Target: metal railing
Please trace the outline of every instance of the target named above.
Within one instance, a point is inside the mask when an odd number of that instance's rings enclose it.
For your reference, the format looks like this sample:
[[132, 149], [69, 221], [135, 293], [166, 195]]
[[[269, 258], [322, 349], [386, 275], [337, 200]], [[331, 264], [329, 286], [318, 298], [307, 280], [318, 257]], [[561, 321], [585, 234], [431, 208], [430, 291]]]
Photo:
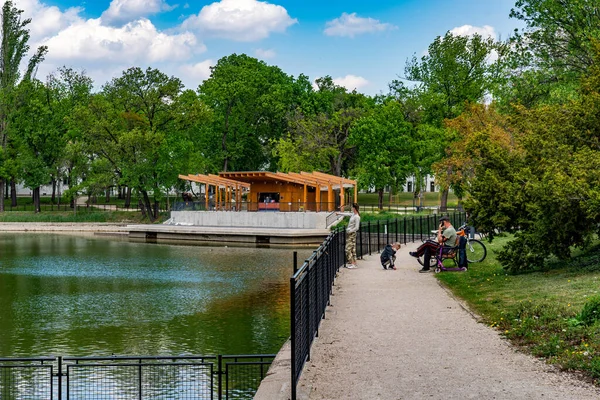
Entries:
[[332, 202], [309, 202], [305, 203], [301, 202], [272, 202], [268, 203], [262, 202], [223, 202], [217, 203], [210, 201], [207, 208], [206, 203], [201, 201], [193, 201], [183, 202], [179, 201], [172, 204], [172, 211], [236, 211], [259, 212], [279, 211], [280, 212], [330, 212], [336, 210], [338, 205]]
[[[53, 204], [44, 203], [40, 205], [40, 212], [72, 212], [78, 214], [82, 213], [103, 212], [112, 212], [116, 211], [133, 212], [141, 212], [141, 208], [137, 206], [131, 206], [125, 207], [121, 205], [111, 204], [97, 204], [83, 205], [79, 204], [74, 207], [67, 203]], [[5, 203], [5, 211], [35, 212], [35, 207], [33, 204], [20, 204], [16, 206]], [[160, 205], [158, 212], [164, 212], [171, 211], [164, 206], [164, 205]]]
[[178, 356], [136, 357], [54, 357], [32, 358], [0, 358], [0, 400], [72, 399], [91, 399], [95, 400], [172, 398], [180, 400], [227, 399], [252, 399], [275, 356], [271, 354], [261, 355]]
[[[325, 312], [330, 300], [336, 274], [345, 262], [345, 233], [343, 229], [335, 229], [298, 270], [297, 266], [296, 253], [294, 253], [294, 273], [290, 279], [291, 345], [291, 388], [292, 400], [296, 400], [298, 383], [305, 363], [310, 360], [310, 349], [314, 340], [318, 336], [320, 321], [325, 318]], [[431, 232], [439, 226], [439, 215], [433, 214], [382, 221], [372, 221], [362, 222], [357, 237], [356, 251], [359, 258], [379, 251], [387, 244], [393, 242], [407, 243], [431, 237]], [[466, 215], [463, 211], [446, 214], [454, 225], [458, 226], [466, 220]]]

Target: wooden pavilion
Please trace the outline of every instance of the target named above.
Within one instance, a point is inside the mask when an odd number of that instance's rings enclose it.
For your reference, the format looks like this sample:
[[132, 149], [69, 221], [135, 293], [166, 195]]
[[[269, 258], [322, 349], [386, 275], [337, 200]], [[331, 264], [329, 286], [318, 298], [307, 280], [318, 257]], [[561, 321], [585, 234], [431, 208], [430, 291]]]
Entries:
[[[241, 210], [242, 191], [246, 190], [246, 200], [244, 208], [249, 211], [324, 211], [331, 212], [348, 203], [356, 202], [357, 196], [357, 181], [319, 172], [282, 173], [260, 171], [262, 172], [222, 172], [218, 175], [179, 175], [179, 178], [206, 185], [204, 193], [208, 193], [210, 185], [215, 187], [217, 200], [215, 204], [226, 204], [215, 209], [234, 209], [233, 200], [237, 205], [236, 210]], [[206, 209], [209, 209], [208, 202], [208, 196], [206, 196]]]

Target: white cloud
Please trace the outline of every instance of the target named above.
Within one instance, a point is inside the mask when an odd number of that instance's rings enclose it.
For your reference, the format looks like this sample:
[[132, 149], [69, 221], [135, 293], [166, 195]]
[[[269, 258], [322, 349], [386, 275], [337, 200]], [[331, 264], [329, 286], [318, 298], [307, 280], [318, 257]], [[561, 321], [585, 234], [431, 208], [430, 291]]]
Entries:
[[108, 9], [104, 11], [101, 17], [102, 21], [108, 24], [122, 24], [144, 17], [158, 13], [162, 11], [167, 11], [172, 10], [175, 6], [170, 6], [163, 0], [112, 0]]
[[121, 62], [125, 60], [130, 63], [144, 63], [188, 59], [192, 54], [205, 51], [205, 45], [197, 42], [196, 38], [192, 33], [186, 32], [180, 34], [170, 35], [158, 31], [154, 25], [148, 19], [142, 19], [129, 23], [122, 27], [116, 28], [102, 25], [100, 19], [89, 19], [71, 25], [45, 42], [49, 49], [48, 60], [80, 60], [104, 62]]
[[283, 32], [290, 26], [298, 22], [291, 18], [284, 7], [256, 0], [222, 0], [203, 7], [198, 15], [191, 16], [183, 22], [182, 28], [188, 30], [198, 30], [210, 35], [240, 41], [254, 41], [266, 38], [273, 32]]
[[336, 85], [344, 87], [351, 91], [356, 89], [357, 90], [369, 84], [369, 81], [363, 77], [349, 74], [343, 77], [334, 78], [333, 81]]
[[194, 88], [198, 86], [201, 82], [209, 78], [211, 74], [210, 66], [214, 66], [215, 62], [210, 59], [197, 63], [193, 64], [186, 64], [179, 67], [180, 76], [186, 87], [190, 88]]
[[15, 0], [15, 6], [19, 9], [24, 10], [24, 17], [33, 19], [31, 23], [27, 26], [30, 32], [31, 41], [34, 43], [46, 37], [52, 36], [61, 30], [67, 27], [71, 24], [82, 20], [79, 14], [84, 9], [77, 7], [72, 7], [67, 9], [63, 12], [57, 6], [49, 6], [40, 2], [39, 0]]
[[371, 18], [366, 18], [358, 17], [356, 13], [346, 14], [348, 13], [343, 13], [340, 17], [327, 22], [324, 32], [327, 35], [332, 36], [353, 37], [360, 34], [384, 31], [397, 28], [395, 26], [387, 23], [382, 23], [378, 20]]
[[258, 48], [260, 49], [256, 49], [255, 53], [258, 58], [265, 59], [270, 59], [275, 57], [276, 56], [276, 52], [272, 49], [264, 49]]
[[465, 25], [453, 28], [450, 31], [453, 35], [458, 36], [472, 36], [477, 34], [485, 38], [492, 37], [490, 38], [496, 39], [497, 35], [494, 28], [492, 26], [486, 25], [482, 27], [473, 26], [469, 25]]

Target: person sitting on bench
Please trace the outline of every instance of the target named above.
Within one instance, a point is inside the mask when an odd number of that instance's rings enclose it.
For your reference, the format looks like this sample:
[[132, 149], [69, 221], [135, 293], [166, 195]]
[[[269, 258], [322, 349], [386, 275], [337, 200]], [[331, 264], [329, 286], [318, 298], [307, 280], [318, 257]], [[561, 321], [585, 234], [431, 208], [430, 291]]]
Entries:
[[440, 246], [451, 247], [455, 247], [457, 242], [457, 234], [448, 217], [444, 216], [439, 219], [440, 225], [437, 234], [437, 242], [432, 240], [428, 240], [421, 245], [415, 252], [409, 252], [410, 255], [417, 258], [422, 256], [424, 257], [423, 268], [418, 271], [422, 273], [430, 271], [430, 261], [432, 253], [438, 250]]

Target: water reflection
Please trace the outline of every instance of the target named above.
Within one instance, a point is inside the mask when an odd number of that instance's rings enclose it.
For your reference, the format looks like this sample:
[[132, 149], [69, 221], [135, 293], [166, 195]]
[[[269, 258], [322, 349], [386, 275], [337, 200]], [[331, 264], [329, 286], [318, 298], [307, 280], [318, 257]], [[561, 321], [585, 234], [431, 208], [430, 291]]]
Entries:
[[[134, 243], [106, 238], [40, 234], [0, 234], [0, 356], [64, 355], [85, 356], [89, 355], [234, 354], [276, 352], [289, 334], [289, 279], [292, 269], [292, 250], [224, 247], [204, 247]], [[311, 250], [299, 249], [299, 259], [308, 258]]]

